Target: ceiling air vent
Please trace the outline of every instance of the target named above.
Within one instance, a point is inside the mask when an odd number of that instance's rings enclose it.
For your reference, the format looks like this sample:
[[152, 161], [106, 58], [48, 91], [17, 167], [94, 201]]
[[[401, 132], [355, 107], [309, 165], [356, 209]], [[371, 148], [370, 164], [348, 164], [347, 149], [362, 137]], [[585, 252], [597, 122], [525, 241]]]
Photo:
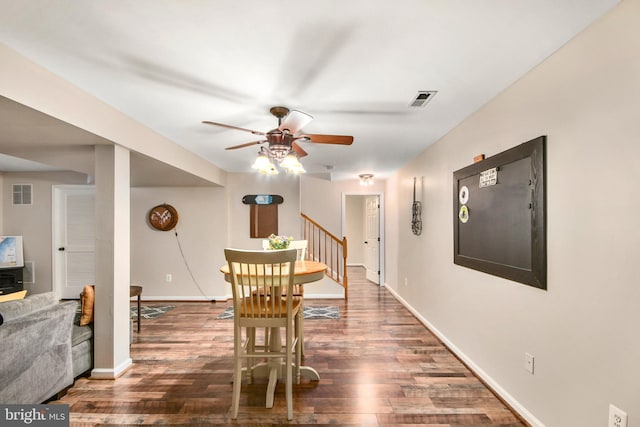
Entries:
[[410, 107], [422, 107], [426, 105], [428, 101], [430, 101], [437, 92], [438, 91], [419, 91], [414, 99], [410, 102]]
[[13, 184], [12, 187], [13, 205], [32, 205], [32, 184]]

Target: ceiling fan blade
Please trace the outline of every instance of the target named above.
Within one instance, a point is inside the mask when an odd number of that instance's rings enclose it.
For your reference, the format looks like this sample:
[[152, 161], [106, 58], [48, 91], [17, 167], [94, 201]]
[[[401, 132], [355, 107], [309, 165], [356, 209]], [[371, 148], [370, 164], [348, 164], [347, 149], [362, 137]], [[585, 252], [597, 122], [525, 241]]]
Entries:
[[300, 158], [308, 155], [308, 153], [297, 144], [294, 141], [292, 144], [292, 148], [295, 153], [297, 154], [298, 158]]
[[232, 150], [247, 147], [255, 145], [257, 145], [262, 144], [268, 141], [264, 140], [260, 140], [262, 141], [254, 141], [238, 145], [229, 147], [226, 147], [225, 150]]
[[309, 142], [315, 143], [330, 144], [351, 145], [354, 139], [353, 136], [337, 135], [308, 134], [304, 135], [300, 135], [299, 138], [305, 138], [309, 140]]
[[225, 124], [209, 121], [204, 121], [201, 123], [207, 124], [224, 127], [226, 128], [249, 132], [256, 135], [265, 135], [265, 133], [263, 132], [253, 130]]
[[287, 130], [289, 133], [294, 134], [300, 130], [310, 122], [313, 120], [313, 117], [303, 112], [296, 110], [291, 110], [288, 114], [284, 119], [280, 125], [279, 130], [283, 131]]

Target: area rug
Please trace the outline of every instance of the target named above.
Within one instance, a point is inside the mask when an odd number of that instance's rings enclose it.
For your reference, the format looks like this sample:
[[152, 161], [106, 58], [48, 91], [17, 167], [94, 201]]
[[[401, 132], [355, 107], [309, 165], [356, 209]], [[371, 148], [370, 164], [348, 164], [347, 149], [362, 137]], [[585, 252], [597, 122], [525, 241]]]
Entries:
[[[147, 319], [152, 319], [157, 318], [171, 310], [176, 307], [172, 305], [164, 306], [149, 306], [141, 305], [141, 317]], [[75, 322], [78, 323], [80, 318], [81, 312], [81, 306], [79, 302], [76, 311], [76, 317]], [[130, 310], [131, 312], [131, 316], [137, 318], [137, 306], [131, 306]]]
[[[339, 310], [337, 306], [304, 306], [304, 319], [339, 319]], [[233, 319], [233, 307], [228, 307], [216, 318], [222, 320]]]
[[[141, 305], [141, 317], [145, 319], [152, 319], [157, 318], [161, 316], [176, 307], [172, 305], [164, 306], [149, 306]], [[131, 306], [131, 313], [132, 317], [137, 318], [137, 306]]]

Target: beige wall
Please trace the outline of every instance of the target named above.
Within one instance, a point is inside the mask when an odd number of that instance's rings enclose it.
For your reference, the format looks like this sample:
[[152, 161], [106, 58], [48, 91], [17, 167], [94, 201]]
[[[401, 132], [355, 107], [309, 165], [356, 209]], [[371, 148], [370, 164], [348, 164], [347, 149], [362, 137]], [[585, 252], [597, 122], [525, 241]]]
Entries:
[[[300, 211], [307, 215], [337, 237], [343, 237], [343, 219], [340, 214], [342, 211], [343, 195], [359, 195], [384, 193], [384, 181], [376, 179], [374, 185], [366, 187], [360, 186], [357, 179], [349, 181], [340, 181], [334, 182], [307, 176], [303, 176], [300, 181], [301, 207]], [[343, 294], [343, 289], [328, 278], [320, 283], [307, 287], [313, 294], [309, 295], [305, 292], [305, 296], [321, 297], [327, 295], [338, 297]]]
[[6, 193], [4, 189], [4, 173], [0, 173], [0, 234], [5, 235], [3, 229], [4, 207], [5, 204], [4, 199], [4, 194]]
[[278, 234], [289, 236], [299, 239], [301, 235], [301, 223], [299, 213], [299, 177], [282, 173], [276, 176], [268, 176], [255, 173], [229, 173], [226, 188], [229, 213], [228, 231], [229, 247], [242, 248], [262, 249], [262, 239], [250, 238], [250, 206], [242, 203], [243, 195], [260, 194], [266, 194], [281, 195], [284, 199], [283, 203], [278, 205]]
[[345, 226], [348, 245], [348, 265], [364, 265], [364, 250], [363, 246], [364, 236], [364, 217], [365, 213], [364, 206], [365, 203], [364, 198], [366, 196], [350, 195], [345, 197], [345, 214], [346, 224]]
[[[40, 172], [38, 173], [5, 173], [2, 182], [2, 223], [0, 227], [5, 235], [23, 235], [24, 261], [34, 261], [35, 283], [24, 285], [30, 295], [52, 290], [52, 185], [75, 184], [86, 184], [86, 175], [70, 172]], [[12, 205], [12, 184], [33, 184], [33, 205]]]
[[[581, 34], [401, 170], [387, 183], [387, 284], [430, 325], [535, 425], [597, 427], [607, 425], [608, 405], [612, 403], [629, 413], [629, 427], [640, 427], [640, 341], [638, 337], [640, 291], [635, 260], [640, 257], [640, 232], [635, 219], [640, 207], [636, 189], [640, 178], [640, 125], [637, 117], [640, 110], [640, 1], [626, 0], [614, 11]], [[547, 160], [548, 291], [543, 291], [453, 264], [452, 172], [471, 163], [477, 153], [492, 155], [540, 135], [548, 135]], [[411, 177], [425, 175], [423, 233], [419, 238], [412, 236], [404, 218], [410, 218]], [[523, 368], [525, 351], [535, 355], [535, 376]]]
[[[163, 187], [159, 188], [132, 188], [131, 197], [131, 282], [143, 286], [143, 299], [161, 299], [214, 300], [226, 298], [227, 288], [218, 269], [224, 262], [223, 250], [227, 243], [227, 219], [225, 189], [220, 187]], [[179, 220], [175, 229], [170, 231], [157, 231], [148, 224], [148, 213], [151, 208], [167, 202], [178, 210]], [[172, 282], [166, 282], [166, 274], [172, 274]]]
[[[301, 196], [301, 177], [283, 174], [271, 177], [253, 173], [229, 173], [227, 181], [226, 190], [228, 209], [228, 234], [229, 247], [258, 249], [262, 249], [262, 239], [249, 238], [250, 207], [242, 203], [242, 196], [249, 194], [275, 194], [283, 196], [284, 202], [278, 206], [278, 231], [280, 235], [285, 235], [300, 239], [302, 235], [302, 224], [300, 216], [300, 206], [304, 197]], [[343, 289], [328, 278], [308, 285], [305, 289], [305, 296], [309, 298], [322, 297], [333, 298], [342, 296]], [[310, 193], [318, 198], [323, 199], [320, 193]], [[334, 216], [340, 216], [336, 213], [340, 210], [334, 212]]]
[[[218, 270], [225, 262], [223, 252], [224, 247], [253, 248], [262, 248], [262, 239], [249, 238], [249, 206], [240, 202], [245, 194], [278, 194], [283, 196], [285, 202], [279, 205], [279, 233], [301, 238], [299, 178], [291, 176], [266, 177], [258, 174], [231, 174], [232, 178], [227, 187], [135, 187], [131, 189], [131, 282], [144, 287], [143, 300], [223, 300], [230, 297], [230, 290]], [[2, 227], [4, 234], [24, 235], [25, 260], [35, 261], [36, 283], [25, 287], [32, 293], [40, 293], [52, 290], [51, 264], [52, 236], [51, 189], [53, 185], [72, 184], [86, 184], [86, 175], [66, 172], [42, 172], [38, 173], [5, 173], [2, 178]], [[157, 232], [148, 225], [147, 216], [150, 208], [160, 203], [169, 203], [179, 211], [179, 224], [172, 232]], [[32, 183], [34, 187], [34, 204], [30, 206], [13, 206], [11, 202], [11, 185], [15, 183]], [[308, 297], [340, 297], [343, 289], [330, 280], [315, 283]], [[340, 218], [340, 202], [333, 216]], [[166, 274], [172, 274], [172, 282], [166, 282]], [[178, 239], [184, 255], [184, 260], [178, 244]]]
[[339, 181], [335, 182], [311, 177], [303, 176], [301, 180], [300, 192], [301, 194], [301, 212], [305, 213], [315, 221], [321, 224], [336, 236], [342, 237], [342, 217], [336, 213], [342, 212], [342, 194], [351, 195], [377, 194], [384, 192], [384, 181], [376, 179], [374, 185], [365, 187], [359, 185], [358, 179], [347, 181]]

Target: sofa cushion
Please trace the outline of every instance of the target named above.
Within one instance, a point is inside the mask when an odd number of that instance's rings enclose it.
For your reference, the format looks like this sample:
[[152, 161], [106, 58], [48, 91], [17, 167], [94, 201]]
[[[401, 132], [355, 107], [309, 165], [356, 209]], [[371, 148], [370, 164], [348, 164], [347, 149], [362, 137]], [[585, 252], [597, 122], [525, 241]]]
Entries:
[[93, 367], [93, 361], [92, 340], [86, 340], [72, 347], [73, 373], [73, 377], [75, 378], [88, 371]]
[[0, 303], [0, 313], [5, 322], [21, 317], [55, 304], [58, 304], [58, 300], [54, 292], [48, 292], [46, 293], [32, 295], [24, 299], [4, 302]]
[[19, 291], [3, 295], [0, 295], [0, 302], [4, 302], [16, 300], [20, 300], [25, 298], [27, 291], [28, 290], [21, 290], [23, 291]]
[[75, 346], [84, 341], [91, 339], [93, 332], [92, 328], [89, 326], [79, 326], [75, 324], [73, 326], [71, 338], [73, 343], [71, 343], [72, 347]]

